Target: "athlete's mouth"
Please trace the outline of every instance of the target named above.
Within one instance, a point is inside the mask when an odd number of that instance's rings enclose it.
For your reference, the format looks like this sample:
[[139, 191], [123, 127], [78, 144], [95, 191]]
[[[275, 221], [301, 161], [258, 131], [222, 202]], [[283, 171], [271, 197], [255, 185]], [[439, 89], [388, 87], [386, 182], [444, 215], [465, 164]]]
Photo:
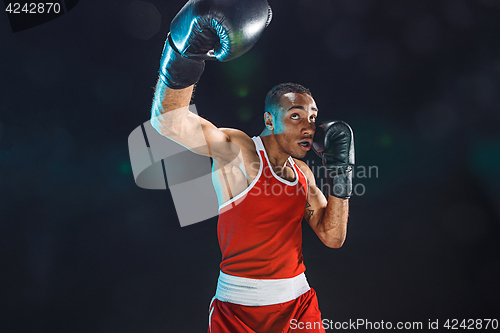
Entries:
[[305, 149], [309, 150], [311, 147], [311, 141], [307, 140], [308, 141], [302, 141], [298, 143], [299, 145]]

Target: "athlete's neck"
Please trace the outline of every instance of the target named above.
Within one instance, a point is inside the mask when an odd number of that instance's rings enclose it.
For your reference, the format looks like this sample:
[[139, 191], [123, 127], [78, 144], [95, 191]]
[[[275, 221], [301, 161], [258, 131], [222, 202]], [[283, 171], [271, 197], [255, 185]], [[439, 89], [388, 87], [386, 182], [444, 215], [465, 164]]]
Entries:
[[281, 172], [286, 166], [287, 161], [290, 155], [282, 151], [279, 146], [273, 134], [269, 135], [261, 136], [260, 136], [267, 154], [271, 166], [276, 173]]

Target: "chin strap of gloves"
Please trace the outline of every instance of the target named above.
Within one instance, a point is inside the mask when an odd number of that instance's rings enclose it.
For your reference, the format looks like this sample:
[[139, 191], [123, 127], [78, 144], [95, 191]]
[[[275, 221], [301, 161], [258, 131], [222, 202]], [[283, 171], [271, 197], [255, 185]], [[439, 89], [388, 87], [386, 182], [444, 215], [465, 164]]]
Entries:
[[272, 12], [266, 0], [189, 0], [174, 18], [170, 26], [170, 32], [165, 43], [161, 59], [160, 78], [171, 89], [182, 89], [196, 83], [202, 75], [205, 65], [203, 60], [210, 60], [229, 61], [247, 52], [257, 41], [271, 20]]
[[350, 197], [352, 193], [352, 178], [354, 162], [354, 143], [353, 132], [350, 126], [346, 123], [342, 121], [330, 121], [317, 126], [312, 149], [322, 158], [323, 164], [327, 168], [326, 177], [327, 183], [329, 187], [328, 191], [330, 195], [340, 198], [346, 199]]

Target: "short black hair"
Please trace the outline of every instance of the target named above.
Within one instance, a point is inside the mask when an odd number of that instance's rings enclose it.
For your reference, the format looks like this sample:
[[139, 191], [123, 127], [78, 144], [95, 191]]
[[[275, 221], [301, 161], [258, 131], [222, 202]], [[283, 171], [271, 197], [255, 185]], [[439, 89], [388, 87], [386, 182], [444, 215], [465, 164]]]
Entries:
[[283, 95], [291, 92], [296, 93], [308, 94], [312, 97], [310, 90], [299, 84], [295, 83], [282, 83], [273, 87], [267, 94], [265, 101], [265, 111], [270, 113], [275, 116], [275, 111], [279, 104], [280, 99]]

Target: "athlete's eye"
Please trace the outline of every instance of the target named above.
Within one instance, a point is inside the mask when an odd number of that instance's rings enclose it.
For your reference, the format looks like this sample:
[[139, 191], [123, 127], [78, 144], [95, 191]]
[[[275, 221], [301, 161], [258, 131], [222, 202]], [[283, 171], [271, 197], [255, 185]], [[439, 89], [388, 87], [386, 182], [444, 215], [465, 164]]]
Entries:
[[291, 117], [291, 119], [295, 119], [293, 120], [299, 119], [299, 115], [297, 114], [292, 114]]
[[315, 122], [316, 120], [316, 116], [312, 116], [311, 115], [310, 120]]

